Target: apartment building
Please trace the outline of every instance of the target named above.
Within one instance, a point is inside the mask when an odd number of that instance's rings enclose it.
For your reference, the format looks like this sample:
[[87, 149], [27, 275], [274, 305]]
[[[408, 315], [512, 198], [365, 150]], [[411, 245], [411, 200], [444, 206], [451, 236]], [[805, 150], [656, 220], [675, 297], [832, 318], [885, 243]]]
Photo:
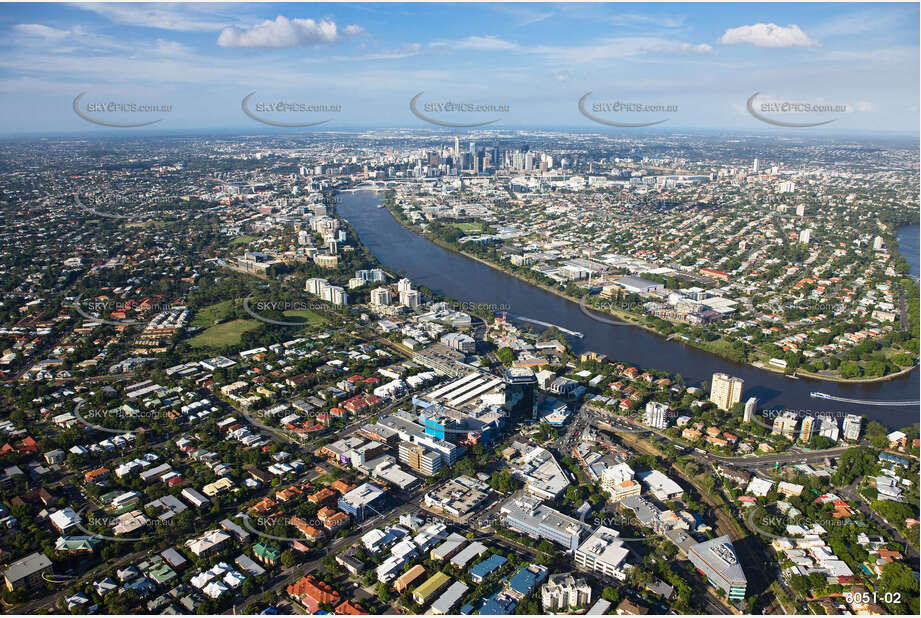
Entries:
[[723, 373], [714, 373], [711, 382], [711, 388], [710, 401], [722, 410], [727, 411], [736, 403], [740, 403], [744, 382], [742, 379], [729, 376]]

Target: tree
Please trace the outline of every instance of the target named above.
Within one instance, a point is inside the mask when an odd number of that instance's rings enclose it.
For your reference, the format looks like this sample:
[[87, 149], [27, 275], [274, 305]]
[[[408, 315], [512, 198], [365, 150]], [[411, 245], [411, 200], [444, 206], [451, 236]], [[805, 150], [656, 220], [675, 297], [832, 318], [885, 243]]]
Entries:
[[511, 348], [503, 347], [498, 349], [496, 353], [496, 357], [506, 366], [510, 366], [514, 360], [515, 357], [514, 352]]
[[910, 567], [901, 562], [892, 562], [885, 565], [882, 570], [879, 589], [888, 592], [900, 592], [904, 601], [913, 596], [916, 597], [919, 589], [919, 584]]
[[810, 581], [806, 576], [795, 575], [790, 578], [790, 587], [799, 595], [804, 597], [807, 596], [810, 589]]
[[378, 582], [376, 590], [379, 598], [381, 602], [387, 604], [390, 600], [390, 593], [387, 585], [382, 582]]
[[876, 360], [866, 362], [865, 367], [865, 375], [868, 377], [880, 377], [884, 375], [886, 370], [886, 363]]
[[861, 371], [860, 367], [856, 362], [852, 361], [846, 361], [841, 364], [840, 369], [840, 373], [842, 377], [847, 379], [854, 378], [860, 376]]
[[888, 447], [888, 441], [887, 437], [888, 431], [885, 426], [875, 421], [870, 421], [865, 428], [865, 435], [870, 442], [874, 447], [882, 449]]
[[618, 591], [614, 588], [610, 586], [605, 586], [602, 591], [602, 599], [606, 600], [613, 604], [618, 603], [620, 599]]

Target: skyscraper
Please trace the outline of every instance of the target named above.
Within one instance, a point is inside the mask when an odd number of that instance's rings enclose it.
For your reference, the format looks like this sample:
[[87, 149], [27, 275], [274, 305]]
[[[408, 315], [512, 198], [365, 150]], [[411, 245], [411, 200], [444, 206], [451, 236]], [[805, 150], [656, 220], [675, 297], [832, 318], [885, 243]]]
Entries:
[[712, 377], [710, 400], [719, 408], [725, 411], [729, 410], [733, 404], [740, 402], [744, 381], [739, 378], [729, 376], [723, 373], [714, 373]]
[[421, 296], [419, 292], [414, 290], [404, 290], [399, 293], [400, 304], [411, 309], [417, 308], [421, 303]]
[[387, 288], [381, 287], [371, 291], [371, 304], [375, 306], [385, 306], [390, 305], [392, 298], [391, 291]]
[[456, 160], [457, 156], [460, 154], [459, 145], [459, 139], [456, 135], [454, 141], [454, 148], [453, 153]]
[[751, 422], [752, 417], [755, 412], [757, 407], [758, 401], [756, 397], [750, 397], [747, 401], [745, 405], [743, 416], [743, 422], [746, 423]]

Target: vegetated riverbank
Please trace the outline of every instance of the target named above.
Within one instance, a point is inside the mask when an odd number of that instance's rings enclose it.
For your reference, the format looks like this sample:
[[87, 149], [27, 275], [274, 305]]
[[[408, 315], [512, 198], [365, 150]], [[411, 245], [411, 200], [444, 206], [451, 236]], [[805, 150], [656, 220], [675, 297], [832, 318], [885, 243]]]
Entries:
[[[678, 333], [667, 334], [644, 322], [642, 317], [612, 308], [602, 308], [583, 303], [584, 299], [567, 293], [555, 286], [531, 279], [492, 261], [463, 250], [454, 243], [448, 242], [428, 232], [408, 221], [396, 203], [393, 191], [389, 189], [381, 198], [381, 203], [401, 226], [423, 238], [442, 249], [475, 261], [501, 273], [511, 276], [524, 283], [552, 294], [581, 306], [584, 312], [590, 311], [612, 316], [624, 322], [626, 326], [634, 326], [654, 334], [668, 341], [679, 343], [729, 361], [782, 375], [797, 375], [819, 381], [859, 384], [868, 384], [888, 381], [908, 373], [917, 368], [917, 364], [906, 367], [898, 366], [900, 370], [883, 376], [846, 378], [836, 375], [826, 375], [813, 372], [801, 367], [789, 370], [771, 366], [764, 360], [739, 359], [738, 354], [728, 354], [726, 348], [732, 343], [721, 337], [709, 342], [700, 341], [688, 338]], [[898, 259], [902, 257], [896, 252]]]

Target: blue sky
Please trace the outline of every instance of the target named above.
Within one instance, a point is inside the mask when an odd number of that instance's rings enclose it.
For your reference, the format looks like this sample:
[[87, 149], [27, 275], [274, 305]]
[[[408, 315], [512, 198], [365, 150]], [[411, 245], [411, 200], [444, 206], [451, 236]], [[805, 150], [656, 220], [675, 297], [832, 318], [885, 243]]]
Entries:
[[[75, 115], [71, 103], [83, 91], [87, 101], [172, 105], [169, 114], [122, 114], [118, 119], [164, 118], [147, 131], [199, 129], [266, 129], [240, 111], [241, 98], [255, 91], [254, 100], [341, 105], [339, 113], [275, 116], [287, 119], [332, 119], [323, 128], [430, 126], [410, 113], [409, 100], [424, 91], [423, 101], [507, 105], [496, 126], [523, 126], [603, 128], [579, 113], [577, 101], [591, 91], [591, 100], [678, 106], [667, 114], [635, 114], [630, 118], [667, 119], [663, 127], [762, 131], [770, 127], [749, 115], [745, 100], [758, 91], [760, 101], [787, 101], [846, 106], [846, 113], [781, 116], [788, 120], [835, 119], [835, 123], [807, 131], [877, 130], [916, 133], [919, 128], [919, 4], [755, 4], [349, 4], [130, 4], [0, 4], [0, 98], [4, 111], [0, 133], [107, 131]], [[451, 115], [450, 120], [481, 120], [484, 115]]]

